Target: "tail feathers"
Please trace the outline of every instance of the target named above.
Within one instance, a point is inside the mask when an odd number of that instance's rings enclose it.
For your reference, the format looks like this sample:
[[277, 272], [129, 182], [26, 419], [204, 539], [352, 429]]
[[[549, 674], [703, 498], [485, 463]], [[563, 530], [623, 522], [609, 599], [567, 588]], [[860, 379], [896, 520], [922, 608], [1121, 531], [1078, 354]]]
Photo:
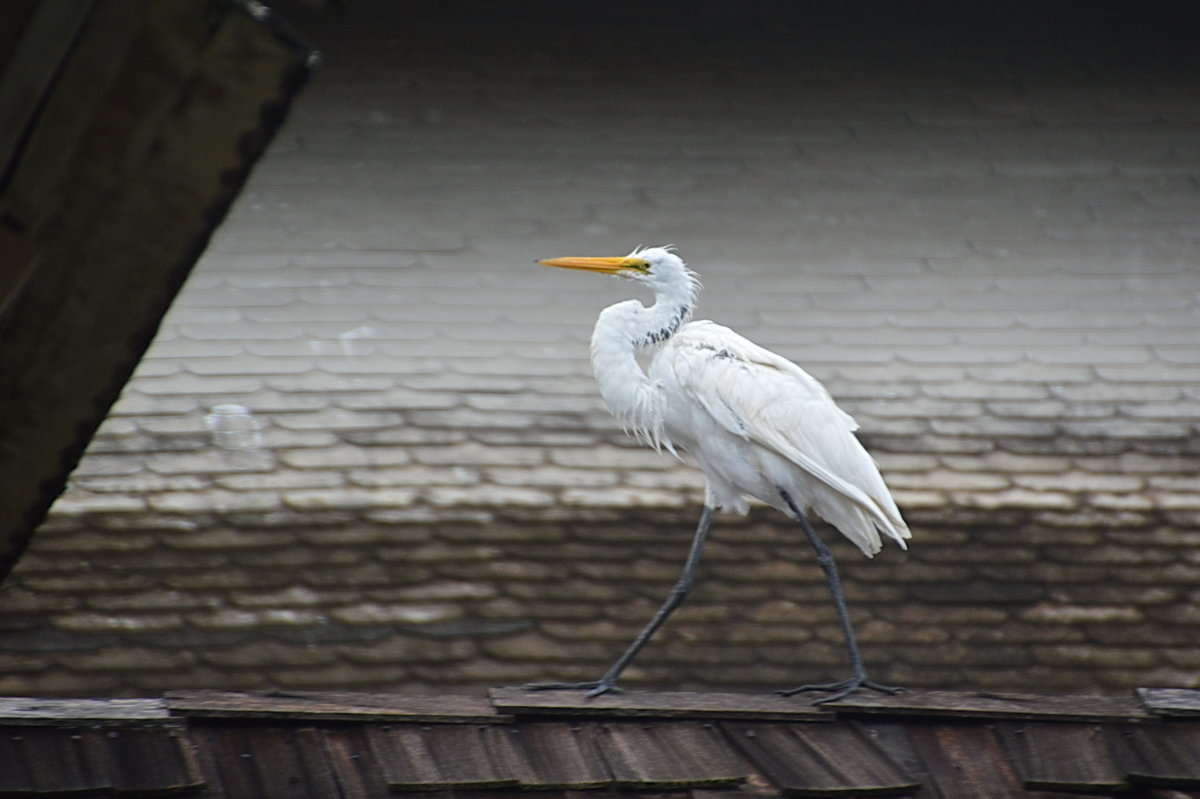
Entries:
[[872, 557], [882, 549], [881, 533], [894, 540], [903, 549], [907, 549], [906, 539], [911, 537], [910, 531], [893, 503], [887, 503], [891, 508], [885, 508], [874, 502], [866, 507], [852, 499], [834, 491], [826, 491], [824, 495], [815, 499], [812, 508], [815, 513], [836, 528], [868, 557]]
[[873, 517], [880, 530], [894, 540], [903, 549], [907, 549], [906, 539], [911, 538], [911, 532], [901, 515], [899, 510], [889, 494], [885, 494], [883, 502], [876, 501], [876, 512]]
[[821, 517], [835, 526], [870, 557], [881, 549], [880, 531], [906, 549], [905, 541], [911, 534], [873, 461], [852, 435], [846, 439], [853, 444], [849, 456], [850, 468], [841, 471], [856, 474], [855, 479], [844, 479], [834, 470], [795, 447], [790, 447], [782, 453], [790, 463], [800, 467], [816, 481], [802, 480], [799, 485], [793, 478], [789, 494], [794, 497], [811, 497], [810, 507]]

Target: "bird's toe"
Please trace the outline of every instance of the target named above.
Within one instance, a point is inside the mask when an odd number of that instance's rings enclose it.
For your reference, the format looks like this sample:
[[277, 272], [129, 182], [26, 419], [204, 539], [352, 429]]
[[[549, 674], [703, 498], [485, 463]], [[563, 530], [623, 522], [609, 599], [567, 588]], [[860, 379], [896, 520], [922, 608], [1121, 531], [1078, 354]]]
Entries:
[[817, 684], [808, 684], [789, 689], [777, 691], [779, 695], [787, 697], [804, 692], [827, 692], [828, 696], [824, 696], [811, 703], [815, 706], [838, 701], [848, 696], [861, 688], [865, 688], [887, 694], [893, 695], [903, 690], [901, 687], [884, 685], [868, 679], [864, 676], [856, 676], [838, 682]]
[[622, 693], [622, 689], [613, 681], [608, 681], [602, 680], [596, 682], [592, 688], [585, 694], [585, 698], [593, 698], [608, 693], [613, 693], [615, 694]]
[[558, 690], [572, 690], [585, 691], [584, 698], [591, 698], [608, 693], [619, 693], [623, 690], [612, 680], [594, 680], [579, 682], [553, 682], [524, 684], [523, 689], [533, 691]]

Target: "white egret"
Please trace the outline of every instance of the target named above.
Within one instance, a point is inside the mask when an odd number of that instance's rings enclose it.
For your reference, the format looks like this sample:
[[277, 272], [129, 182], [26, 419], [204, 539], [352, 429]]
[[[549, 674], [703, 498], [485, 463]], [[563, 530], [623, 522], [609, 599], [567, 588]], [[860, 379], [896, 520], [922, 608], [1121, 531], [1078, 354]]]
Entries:
[[[904, 547], [909, 531], [872, 458], [854, 435], [856, 421], [836, 406], [824, 386], [793, 363], [710, 321], [689, 321], [700, 285], [697, 277], [669, 247], [641, 248], [624, 257], [569, 257], [541, 260], [541, 264], [621, 276], [647, 286], [656, 296], [649, 308], [636, 300], [623, 301], [601, 311], [591, 339], [591, 360], [605, 404], [629, 431], [653, 448], [677, 454], [683, 449], [696, 460], [706, 476], [705, 503], [682, 574], [662, 606], [629, 647], [599, 680], [575, 683], [545, 683], [528, 686], [539, 689], [584, 689], [589, 697], [616, 690], [620, 674], [689, 592], [714, 511], [724, 509], [746, 514], [748, 496], [781, 510], [799, 523], [814, 549], [829, 586], [848, 650], [852, 676], [834, 683], [805, 685], [779, 693], [789, 695], [810, 690], [828, 692], [817, 703], [835, 701], [862, 687], [893, 693], [898, 689], [868, 680], [830, 551], [805, 518], [807, 510], [826, 520], [871, 557], [881, 549], [881, 533]], [[639, 364], [638, 355], [651, 356], [647, 372]]]

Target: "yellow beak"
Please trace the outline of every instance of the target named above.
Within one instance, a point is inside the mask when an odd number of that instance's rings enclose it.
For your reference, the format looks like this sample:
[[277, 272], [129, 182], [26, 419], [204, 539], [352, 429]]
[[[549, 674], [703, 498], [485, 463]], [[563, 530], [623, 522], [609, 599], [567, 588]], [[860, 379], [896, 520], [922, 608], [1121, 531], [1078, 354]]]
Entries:
[[646, 273], [649, 268], [649, 263], [641, 258], [625, 256], [626, 257], [566, 257], [546, 259], [538, 261], [541, 265], [598, 272], [608, 274], [616, 274], [623, 271], [632, 271]]

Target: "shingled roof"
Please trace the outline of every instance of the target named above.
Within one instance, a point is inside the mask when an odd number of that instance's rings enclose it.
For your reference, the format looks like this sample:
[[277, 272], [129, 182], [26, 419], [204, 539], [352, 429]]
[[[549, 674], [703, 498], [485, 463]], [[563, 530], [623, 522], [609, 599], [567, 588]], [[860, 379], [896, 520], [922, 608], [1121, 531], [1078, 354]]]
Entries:
[[452, 792], [461, 799], [497, 799], [528, 791], [559, 797], [652, 792], [682, 799], [787, 796], [911, 796], [925, 799], [1087, 796], [1200, 797], [1200, 694], [1194, 691], [1140, 690], [1135, 699], [1019, 694], [911, 692], [888, 698], [862, 697], [819, 710], [791, 699], [733, 694], [635, 693], [582, 701], [577, 694], [493, 688], [488, 697], [360, 694], [179, 692], [158, 700], [0, 700], [0, 796], [65, 796], [83, 793], [117, 796], [295, 797], [362, 799], [406, 793]]
[[[1200, 370], [1197, 360], [1196, 128], [1194, 47], [1175, 36], [1188, 17], [1151, 3], [1132, 11], [1066, 2], [1025, 17], [1020, 5], [927, 3], [924, 17], [764, 2], [747, 9], [727, 3], [607, 3], [577, 17], [556, 3], [415, 5], [359, 0], [343, 20], [311, 25], [328, 62], [251, 179], [54, 511], [60, 519], [117, 515], [131, 523], [200, 512], [305, 517], [336, 510], [369, 520], [443, 519], [513, 506], [542, 510], [695, 506], [702, 489], [694, 470], [632, 446], [603, 408], [589, 371], [586, 340], [599, 307], [628, 297], [628, 286], [590, 276], [546, 273], [533, 259], [571, 253], [622, 253], [638, 244], [675, 243], [706, 282], [697, 315], [728, 325], [806, 366], [857, 419], [904, 511], [941, 514], [1016, 509], [1079, 517], [1176, 515], [1195, 523]], [[574, 44], [582, 37], [623, 41], [623, 58]]]

